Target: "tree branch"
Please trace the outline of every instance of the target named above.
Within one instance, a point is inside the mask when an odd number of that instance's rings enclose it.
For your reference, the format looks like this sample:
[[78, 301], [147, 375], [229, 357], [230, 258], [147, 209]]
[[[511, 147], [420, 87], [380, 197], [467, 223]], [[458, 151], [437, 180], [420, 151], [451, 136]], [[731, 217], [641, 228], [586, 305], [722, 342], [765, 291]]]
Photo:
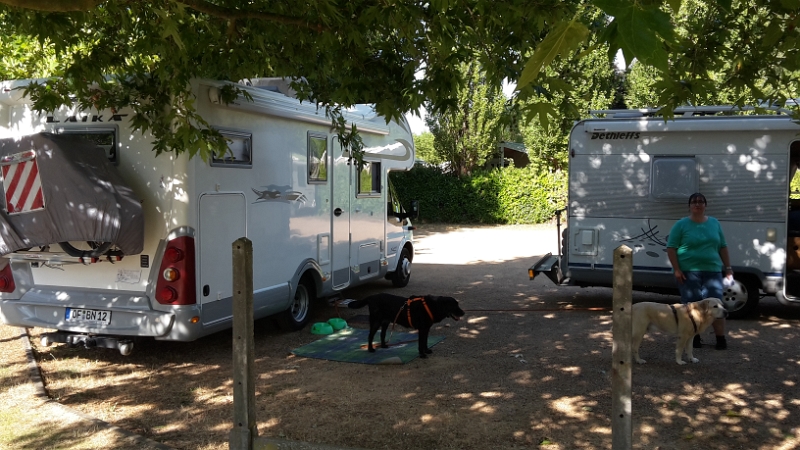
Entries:
[[0, 4], [4, 4], [8, 6], [25, 9], [46, 12], [67, 12], [90, 11], [106, 0], [0, 0]]
[[[256, 19], [302, 27], [321, 32], [324, 28], [321, 24], [311, 23], [305, 19], [257, 11], [245, 11], [222, 7], [203, 0], [177, 0], [177, 2], [185, 5], [197, 11], [207, 14], [211, 16], [230, 20], [243, 19]], [[25, 1], [23, 0], [0, 0], [0, 2], [11, 1]]]

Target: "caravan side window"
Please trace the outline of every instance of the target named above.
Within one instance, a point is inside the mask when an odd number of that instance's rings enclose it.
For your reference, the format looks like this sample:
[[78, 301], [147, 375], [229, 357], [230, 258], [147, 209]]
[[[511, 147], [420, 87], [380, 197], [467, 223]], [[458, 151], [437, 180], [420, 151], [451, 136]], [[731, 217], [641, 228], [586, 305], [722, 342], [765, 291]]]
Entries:
[[307, 149], [308, 155], [308, 183], [323, 183], [327, 181], [327, 136], [308, 133], [308, 145]]
[[672, 202], [684, 202], [693, 193], [698, 191], [698, 178], [696, 161], [694, 157], [677, 157], [653, 156], [652, 167], [650, 193], [652, 199], [661, 201]]
[[118, 161], [118, 150], [117, 127], [64, 127], [55, 130], [57, 134], [63, 134], [76, 135], [83, 139], [91, 142], [105, 150], [108, 160], [116, 165]]
[[228, 143], [228, 151], [223, 155], [213, 155], [211, 161], [211, 166], [218, 167], [225, 167], [248, 168], [252, 167], [252, 133], [223, 130], [219, 130]]
[[381, 192], [381, 166], [380, 162], [372, 162], [364, 161], [364, 164], [359, 172], [358, 183], [358, 188], [357, 192], [359, 197], [368, 196], [379, 196]]

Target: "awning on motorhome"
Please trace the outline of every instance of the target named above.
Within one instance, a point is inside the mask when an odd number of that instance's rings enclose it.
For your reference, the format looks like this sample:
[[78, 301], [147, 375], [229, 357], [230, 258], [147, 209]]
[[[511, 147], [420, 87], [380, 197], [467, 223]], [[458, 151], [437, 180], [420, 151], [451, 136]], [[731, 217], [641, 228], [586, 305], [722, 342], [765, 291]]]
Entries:
[[102, 148], [77, 136], [41, 133], [20, 138], [0, 140], [0, 165], [3, 182], [2, 210], [0, 214], [0, 256], [17, 250], [57, 243], [82, 241], [114, 244], [122, 253], [130, 255], [141, 253], [143, 246], [144, 223], [141, 203], [110, 162]]

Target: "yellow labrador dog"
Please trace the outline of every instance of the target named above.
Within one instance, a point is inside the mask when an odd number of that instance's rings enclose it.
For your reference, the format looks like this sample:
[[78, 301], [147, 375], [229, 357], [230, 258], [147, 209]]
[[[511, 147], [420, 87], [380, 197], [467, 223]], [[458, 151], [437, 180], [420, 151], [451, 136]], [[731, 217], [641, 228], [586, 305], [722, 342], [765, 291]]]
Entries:
[[641, 365], [647, 362], [639, 357], [639, 350], [643, 337], [647, 331], [660, 330], [678, 336], [675, 354], [676, 362], [681, 365], [687, 363], [681, 359], [684, 352], [693, 363], [698, 363], [699, 359], [693, 357], [692, 342], [694, 335], [703, 333], [711, 324], [714, 320], [727, 317], [728, 313], [720, 299], [716, 298], [707, 298], [703, 300], [685, 305], [679, 304], [669, 305], [651, 302], [640, 302], [632, 305], [632, 349], [634, 360]]

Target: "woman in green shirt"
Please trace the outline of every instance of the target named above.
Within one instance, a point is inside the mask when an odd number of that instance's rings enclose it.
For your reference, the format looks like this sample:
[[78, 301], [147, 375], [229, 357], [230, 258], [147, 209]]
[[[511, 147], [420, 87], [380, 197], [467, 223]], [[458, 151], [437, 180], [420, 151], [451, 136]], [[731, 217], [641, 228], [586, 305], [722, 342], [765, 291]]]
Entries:
[[[727, 246], [721, 226], [718, 220], [705, 214], [707, 203], [705, 196], [700, 193], [693, 193], [689, 199], [690, 215], [677, 221], [670, 231], [667, 244], [667, 252], [680, 291], [682, 303], [696, 302], [710, 297], [723, 298], [723, 268], [726, 277], [733, 277]], [[722, 350], [727, 348], [724, 319], [717, 319], [712, 324], [716, 337], [716, 349]], [[701, 338], [697, 334], [692, 345], [696, 348], [701, 347]]]

